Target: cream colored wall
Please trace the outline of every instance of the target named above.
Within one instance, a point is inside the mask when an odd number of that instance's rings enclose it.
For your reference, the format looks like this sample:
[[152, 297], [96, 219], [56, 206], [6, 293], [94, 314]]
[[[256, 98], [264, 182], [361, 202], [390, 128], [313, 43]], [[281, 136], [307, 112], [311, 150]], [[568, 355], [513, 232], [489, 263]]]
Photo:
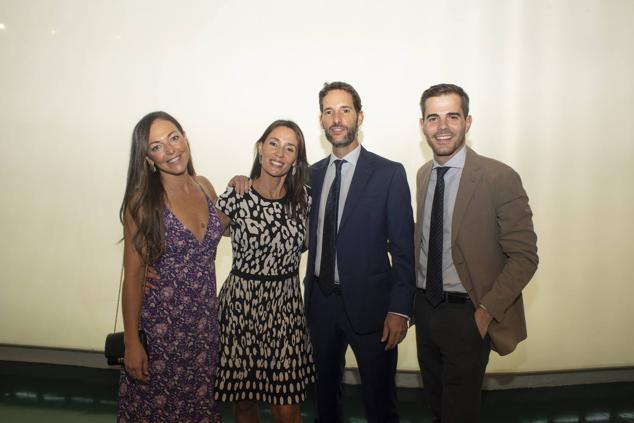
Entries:
[[[124, 187], [131, 129], [146, 112], [162, 108], [176, 116], [188, 132], [197, 169], [221, 190], [231, 175], [249, 171], [254, 141], [269, 122], [280, 117], [295, 119], [306, 133], [310, 161], [321, 159], [328, 150], [319, 129], [317, 93], [324, 81], [343, 80], [354, 84], [364, 100], [363, 143], [368, 149], [405, 164], [413, 191], [416, 168], [431, 157], [418, 128], [418, 99], [423, 89], [437, 82], [454, 82], [464, 87], [472, 97], [471, 145], [479, 152], [511, 164], [522, 176], [535, 216], [541, 264], [525, 293], [529, 338], [508, 358], [493, 356], [488, 370], [516, 372], [634, 365], [632, 249], [634, 198], [630, 185], [634, 179], [634, 95], [633, 2], [629, 0], [493, 1], [345, 1], [299, 2], [295, 0], [249, 1], [162, 1], [2, 0], [0, 7], [0, 178], [0, 237], [0, 343], [98, 350], [112, 325], [121, 254], [118, 211]], [[413, 330], [400, 349], [400, 369], [417, 368]], [[229, 241], [222, 241], [217, 260], [218, 280], [224, 280], [231, 263]]]

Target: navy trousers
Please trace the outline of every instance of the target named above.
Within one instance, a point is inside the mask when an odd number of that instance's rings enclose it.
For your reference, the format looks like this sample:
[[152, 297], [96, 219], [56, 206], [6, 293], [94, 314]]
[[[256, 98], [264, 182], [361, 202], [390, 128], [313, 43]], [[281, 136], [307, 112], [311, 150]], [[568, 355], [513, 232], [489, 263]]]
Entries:
[[342, 408], [342, 389], [341, 385], [345, 363], [345, 354], [348, 346], [350, 346], [356, 358], [361, 378], [363, 398], [367, 422], [373, 423], [399, 422], [396, 393], [395, 378], [398, 354], [396, 348], [389, 351], [384, 350], [385, 344], [380, 342], [382, 330], [367, 334], [359, 334], [354, 331], [349, 322], [341, 294], [338, 290], [326, 297], [317, 285], [313, 287], [310, 302], [310, 313], [308, 323], [313, 347], [317, 376], [316, 384], [317, 404], [317, 423], [343, 423]]

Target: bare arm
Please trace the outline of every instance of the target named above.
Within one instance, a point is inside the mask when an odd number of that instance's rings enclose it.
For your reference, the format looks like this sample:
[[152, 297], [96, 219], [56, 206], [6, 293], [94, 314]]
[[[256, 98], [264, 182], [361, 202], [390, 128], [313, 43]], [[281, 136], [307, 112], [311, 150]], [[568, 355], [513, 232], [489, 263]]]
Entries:
[[122, 309], [124, 324], [124, 336], [125, 350], [124, 363], [127, 371], [133, 378], [148, 383], [148, 357], [142, 345], [138, 333], [141, 309], [143, 303], [145, 263], [143, 259], [133, 246], [133, 238], [137, 228], [127, 211], [124, 217], [124, 277], [122, 293]]

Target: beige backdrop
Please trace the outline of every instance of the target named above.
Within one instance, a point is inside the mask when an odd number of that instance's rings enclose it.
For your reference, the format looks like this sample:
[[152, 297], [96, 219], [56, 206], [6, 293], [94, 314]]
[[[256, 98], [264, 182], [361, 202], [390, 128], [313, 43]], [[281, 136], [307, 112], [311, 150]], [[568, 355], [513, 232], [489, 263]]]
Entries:
[[[305, 131], [310, 162], [324, 157], [328, 149], [319, 128], [317, 93], [324, 81], [345, 80], [356, 86], [364, 102], [363, 144], [372, 151], [404, 163], [413, 192], [416, 169], [431, 156], [418, 127], [420, 93], [432, 83], [455, 82], [471, 94], [473, 122], [469, 143], [480, 153], [509, 163], [521, 174], [533, 208], [539, 241], [540, 268], [525, 293], [530, 338], [511, 357], [493, 357], [489, 370], [516, 372], [634, 365], [632, 247], [634, 204], [631, 185], [634, 178], [634, 53], [633, 0], [528, 0], [380, 1], [214, 0], [164, 1], [2, 0], [0, 4], [0, 199], [0, 344], [10, 344], [100, 350], [105, 334], [112, 329], [121, 254], [121, 228], [117, 215], [124, 187], [131, 130], [136, 121], [147, 112], [163, 108], [177, 117], [188, 132], [198, 173], [208, 176], [220, 192], [231, 175], [249, 172], [254, 143], [268, 123], [277, 118], [294, 118]], [[400, 369], [417, 368], [413, 332], [400, 349]], [[223, 240], [217, 258], [219, 285], [230, 270], [231, 256], [229, 240]]]

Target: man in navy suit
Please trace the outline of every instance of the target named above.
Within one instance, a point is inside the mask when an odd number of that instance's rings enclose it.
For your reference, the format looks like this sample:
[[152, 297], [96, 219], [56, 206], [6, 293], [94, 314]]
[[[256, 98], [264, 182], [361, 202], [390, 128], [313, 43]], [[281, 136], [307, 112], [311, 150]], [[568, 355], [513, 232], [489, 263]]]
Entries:
[[405, 337], [415, 295], [414, 244], [413, 240], [414, 228], [410, 192], [403, 166], [367, 151], [358, 142], [357, 131], [364, 118], [360, 97], [353, 87], [343, 82], [326, 83], [319, 94], [321, 123], [327, 139], [332, 145], [332, 154], [310, 167], [311, 205], [307, 271], [305, 281], [305, 306], [314, 352], [317, 375], [316, 381], [318, 421], [322, 423], [342, 422], [341, 386], [346, 350], [349, 345], [356, 357], [361, 378], [367, 422], [398, 422], [395, 376], [397, 364], [397, 346]]

